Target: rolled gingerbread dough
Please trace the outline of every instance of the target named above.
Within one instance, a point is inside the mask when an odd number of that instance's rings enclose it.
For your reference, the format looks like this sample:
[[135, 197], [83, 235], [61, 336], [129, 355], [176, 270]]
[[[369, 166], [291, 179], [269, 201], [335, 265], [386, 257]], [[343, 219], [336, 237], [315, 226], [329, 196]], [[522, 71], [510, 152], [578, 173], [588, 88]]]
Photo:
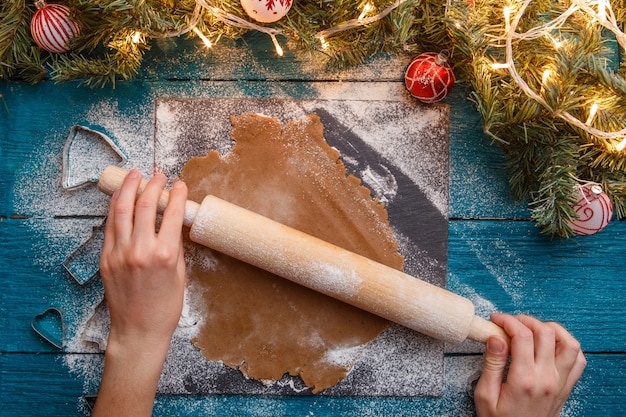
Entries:
[[[211, 194], [397, 269], [403, 269], [403, 258], [398, 253], [398, 244], [389, 225], [385, 206], [372, 198], [369, 190], [361, 185], [359, 179], [347, 174], [338, 152], [325, 143], [322, 124], [316, 115], [289, 122], [284, 128], [277, 119], [254, 114], [231, 116], [233, 149], [223, 157], [214, 150], [204, 157], [194, 157], [185, 164], [180, 176], [188, 185], [191, 199], [200, 202], [206, 194]], [[189, 263], [189, 277], [202, 291], [206, 309], [200, 331], [193, 342], [207, 359], [217, 361], [238, 369], [247, 377], [263, 381], [278, 381], [285, 373], [300, 377], [314, 394], [330, 387], [346, 377], [365, 345], [376, 337], [391, 324], [383, 319], [206, 248], [193, 246], [188, 256], [197, 259]]]

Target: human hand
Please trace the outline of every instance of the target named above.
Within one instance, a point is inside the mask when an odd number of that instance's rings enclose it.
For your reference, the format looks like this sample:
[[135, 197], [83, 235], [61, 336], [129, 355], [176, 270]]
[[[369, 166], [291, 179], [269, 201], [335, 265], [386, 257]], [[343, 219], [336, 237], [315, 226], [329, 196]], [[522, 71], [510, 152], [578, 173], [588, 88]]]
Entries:
[[491, 318], [493, 322], [501, 326], [511, 338], [510, 347], [511, 360], [506, 382], [502, 382], [510, 349], [504, 339], [498, 336], [491, 336], [487, 342], [483, 371], [474, 391], [474, 398], [478, 417], [557, 417], [575, 385], [581, 376], [586, 365], [586, 361], [578, 341], [561, 326], [552, 322], [544, 323], [534, 318], [523, 315], [515, 317], [503, 314], [493, 314]]
[[118, 417], [131, 416], [135, 417], [150, 416], [158, 382], [171, 340], [182, 310], [186, 275], [182, 238], [182, 228], [187, 189], [183, 182], [174, 183], [158, 232], [156, 228], [157, 205], [159, 197], [167, 181], [165, 175], [156, 174], [137, 199], [137, 195], [142, 178], [138, 171], [132, 169], [125, 179], [121, 189], [113, 194], [105, 230], [105, 237], [100, 260], [100, 272], [111, 319], [111, 325], [105, 357], [105, 365], [98, 397], [92, 416], [97, 417], [114, 415]]
[[135, 351], [145, 348], [166, 352], [182, 311], [186, 271], [184, 260], [182, 237], [182, 224], [187, 191], [185, 184], [181, 182], [174, 183], [171, 191], [169, 203], [163, 215], [160, 227], [156, 232], [157, 201], [168, 179], [162, 174], [156, 174], [138, 198], [137, 193], [142, 179], [139, 171], [131, 170], [125, 179], [121, 189], [112, 196], [105, 231], [105, 238], [101, 255], [100, 270], [111, 320], [111, 326], [108, 346], [114, 348], [122, 346]]

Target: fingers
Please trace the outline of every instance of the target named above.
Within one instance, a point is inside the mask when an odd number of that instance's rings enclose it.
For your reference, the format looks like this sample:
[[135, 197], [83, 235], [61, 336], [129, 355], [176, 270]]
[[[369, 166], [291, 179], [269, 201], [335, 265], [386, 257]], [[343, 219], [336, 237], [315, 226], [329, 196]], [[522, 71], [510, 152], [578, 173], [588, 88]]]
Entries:
[[511, 360], [505, 383], [503, 382], [507, 357], [506, 343], [497, 336], [491, 336], [487, 342], [483, 372], [475, 390], [475, 401], [478, 415], [558, 415], [572, 389], [582, 374], [586, 361], [577, 340], [562, 327], [555, 323], [544, 323], [532, 317], [522, 315], [515, 317], [504, 314], [494, 314], [490, 317], [494, 323], [500, 325], [511, 338], [510, 350]]
[[141, 174], [134, 169], [129, 172], [125, 178], [116, 201], [111, 201], [111, 210], [113, 213], [113, 224], [116, 241], [121, 242], [128, 242], [132, 234], [133, 228], [135, 200], [141, 181]]
[[481, 401], [495, 407], [499, 398], [508, 357], [508, 344], [502, 337], [496, 336], [492, 336], [487, 340], [483, 369], [475, 390], [474, 395], [476, 401]]
[[112, 194], [108, 214], [106, 219], [105, 228], [104, 240], [102, 250], [103, 253], [108, 253], [112, 250], [113, 243], [115, 240], [115, 232], [114, 228], [115, 220], [115, 209], [119, 195], [119, 189]]
[[[137, 198], [142, 179], [141, 174], [133, 168], [127, 175], [120, 189], [114, 193], [111, 199], [110, 207], [105, 230], [105, 245], [109, 246], [115, 241], [129, 243], [132, 237], [142, 242], [154, 238], [158, 200], [167, 182], [167, 178], [162, 174], [157, 174], [151, 179]], [[187, 195], [187, 189], [184, 183], [178, 181], [172, 188], [170, 195], [170, 201], [165, 211], [161, 228], [164, 242], [172, 241], [177, 244], [181, 232]]]
[[185, 209], [185, 204], [187, 200], [188, 191], [186, 185], [181, 180], [173, 184], [170, 193], [169, 201], [164, 213], [159, 233], [159, 237], [164, 243], [169, 242], [178, 242], [181, 238], [181, 232], [183, 224]]
[[155, 225], [156, 221], [158, 200], [167, 182], [166, 176], [158, 172], [148, 183], [137, 199], [135, 206], [135, 211], [133, 236], [140, 241], [147, 241], [147, 239], [153, 239], [155, 235]]
[[570, 390], [572, 389], [575, 384], [582, 375], [587, 363], [586, 359], [579, 343], [565, 328], [558, 324], [553, 322], [549, 322], [545, 324], [551, 327], [555, 333], [556, 345], [555, 356], [555, 365], [559, 373], [568, 373], [567, 384]]
[[535, 361], [537, 365], [546, 369], [552, 369], [555, 365], [556, 339], [556, 333], [553, 327], [532, 317], [525, 315], [521, 315], [516, 318], [533, 332], [535, 349]]
[[543, 322], [530, 316], [522, 315], [516, 317], [494, 313], [492, 320], [503, 327], [512, 338], [511, 351], [512, 359], [509, 372], [523, 372], [534, 368], [546, 370], [553, 369], [562, 377], [568, 393], [580, 378], [586, 365], [586, 360], [578, 342], [566, 329], [554, 322]]
[[533, 369], [535, 362], [535, 348], [533, 332], [520, 321], [511, 315], [494, 313], [490, 316], [494, 323], [500, 325], [511, 338], [511, 355], [514, 360], [511, 363], [511, 371], [516, 371], [518, 368], [522, 370]]
[[577, 355], [577, 358], [571, 370], [567, 380], [567, 385], [570, 391], [572, 390], [574, 386], [581, 377], [587, 364], [586, 358], [582, 350], [580, 350]]

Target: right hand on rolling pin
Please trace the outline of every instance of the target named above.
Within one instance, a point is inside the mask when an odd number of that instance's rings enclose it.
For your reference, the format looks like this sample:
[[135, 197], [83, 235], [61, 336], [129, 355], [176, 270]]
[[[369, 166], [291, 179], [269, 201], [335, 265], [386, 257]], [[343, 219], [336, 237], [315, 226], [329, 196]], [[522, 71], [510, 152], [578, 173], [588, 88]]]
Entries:
[[506, 382], [503, 382], [509, 349], [505, 341], [500, 336], [491, 336], [487, 343], [483, 371], [475, 389], [474, 396], [477, 414], [481, 417], [552, 417], [558, 416], [572, 389], [581, 376], [586, 365], [586, 361], [578, 341], [561, 326], [552, 322], [544, 323], [534, 318], [522, 315], [515, 317], [503, 314], [492, 314], [491, 320], [505, 329], [511, 338], [510, 354], [511, 360]]

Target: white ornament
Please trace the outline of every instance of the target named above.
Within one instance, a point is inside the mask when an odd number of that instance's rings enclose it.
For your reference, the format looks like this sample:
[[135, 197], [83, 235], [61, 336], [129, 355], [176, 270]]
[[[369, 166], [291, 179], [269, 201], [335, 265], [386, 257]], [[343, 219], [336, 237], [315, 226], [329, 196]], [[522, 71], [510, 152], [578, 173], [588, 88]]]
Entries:
[[272, 23], [278, 21], [286, 15], [292, 4], [292, 0], [241, 0], [241, 5], [248, 16], [257, 21], [263, 23]]
[[596, 233], [606, 227], [610, 221], [613, 214], [613, 209], [612, 204], [607, 194], [603, 191], [601, 186], [597, 184], [588, 184], [586, 185], [576, 186], [579, 197], [574, 209], [578, 217], [569, 224], [577, 235], [588, 235]]

